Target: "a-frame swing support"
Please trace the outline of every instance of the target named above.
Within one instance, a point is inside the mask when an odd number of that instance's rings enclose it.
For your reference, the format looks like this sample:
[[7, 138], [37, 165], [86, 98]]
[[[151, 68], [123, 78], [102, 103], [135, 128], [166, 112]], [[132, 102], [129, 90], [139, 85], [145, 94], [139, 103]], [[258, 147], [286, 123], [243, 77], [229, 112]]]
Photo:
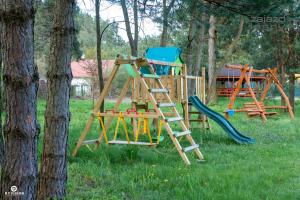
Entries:
[[[261, 117], [264, 122], [267, 120], [265, 113], [261, 106], [269, 90], [272, 83], [274, 83], [276, 86], [282, 97], [284, 98], [286, 106], [289, 112], [291, 120], [292, 119], [294, 119], [294, 114], [288, 98], [285, 93], [282, 85], [276, 76], [277, 70], [277, 68], [271, 69], [270, 68], [259, 70], [254, 69], [246, 64], [245, 66], [237, 66], [227, 65], [226, 67], [228, 68], [237, 69], [241, 70], [241, 74], [236, 87], [230, 99], [230, 101], [228, 105], [228, 109], [233, 109], [235, 100], [242, 86], [244, 79], [248, 87], [249, 92], [259, 113]], [[265, 88], [261, 96], [260, 101], [258, 101], [252, 89], [251, 84], [251, 76], [253, 72], [258, 73], [266, 74], [267, 79]], [[226, 117], [229, 118], [228, 112], [226, 112]]]
[[[72, 154], [74, 156], [76, 156], [78, 150], [85, 141], [84, 141], [87, 135], [96, 116], [110, 116], [107, 121], [104, 128], [106, 130], [108, 129], [111, 123], [114, 116], [109, 114], [99, 113], [100, 107], [111, 86], [113, 80], [117, 72], [122, 64], [131, 65], [131, 67], [135, 73], [137, 78], [141, 83], [143, 87], [148, 94], [153, 105], [156, 114], [146, 117], [161, 118], [163, 124], [180, 155], [184, 162], [189, 166], [190, 162], [186, 154], [186, 153], [190, 151], [194, 151], [199, 160], [204, 160], [203, 156], [199, 149], [199, 145], [195, 143], [191, 135], [191, 133], [188, 129], [185, 123], [185, 120], [181, 117], [168, 93], [168, 91], [163, 85], [158, 75], [156, 75], [155, 71], [152, 64], [156, 64], [165, 65], [173, 67], [185, 67], [185, 64], [177, 64], [151, 60], [150, 62], [146, 59], [139, 59], [130, 57], [126, 58], [123, 58], [119, 55], [115, 62], [115, 65], [112, 72], [110, 77], [105, 86], [87, 123], [82, 133]], [[152, 74], [148, 75], [147, 79], [148, 78], [153, 78], [156, 82], [156, 88], [151, 88], [147, 83], [143, 74], [139, 70], [139, 66], [148, 66]], [[125, 95], [129, 88], [130, 83], [132, 83], [132, 79], [133, 78], [129, 77], [125, 84], [123, 89], [115, 105], [114, 110], [117, 110]], [[168, 118], [165, 111], [160, 107], [164, 105], [169, 107], [175, 115], [175, 117]], [[180, 138], [185, 137], [191, 146], [186, 147], [182, 147], [180, 143]], [[99, 138], [95, 140], [96, 146], [97, 148], [99, 146], [103, 137], [104, 132], [103, 129], [100, 135], [99, 133]], [[164, 96], [166, 102], [158, 103], [156, 99], [157, 93]], [[179, 123], [179, 127], [181, 127], [182, 131], [174, 131], [170, 123]], [[127, 115], [127, 117], [132, 117], [136, 120], [136, 116]], [[129, 140], [127, 144], [130, 144]]]

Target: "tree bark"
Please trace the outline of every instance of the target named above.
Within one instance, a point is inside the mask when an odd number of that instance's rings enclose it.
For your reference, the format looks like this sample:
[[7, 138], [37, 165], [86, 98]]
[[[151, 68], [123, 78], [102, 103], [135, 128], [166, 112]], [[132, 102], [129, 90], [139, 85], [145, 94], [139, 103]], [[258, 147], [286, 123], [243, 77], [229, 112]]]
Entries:
[[208, 53], [208, 75], [209, 79], [208, 84], [208, 97], [207, 102], [210, 103], [215, 103], [217, 99], [216, 84], [216, 75], [215, 77], [216, 69], [216, 18], [214, 15], [210, 15], [210, 19], [209, 21], [210, 25], [209, 32]]
[[134, 0], [133, 10], [134, 14], [134, 50], [132, 55], [134, 56], [138, 56], [138, 32], [139, 34], [138, 27], [138, 6], [137, 2], [138, 4], [137, 0]]
[[[2, 47], [3, 53], [3, 62], [4, 64], [3, 73], [5, 104], [5, 113], [6, 111], [4, 131], [5, 147], [4, 164], [1, 173], [0, 199], [35, 199], [38, 167], [37, 162], [37, 146], [39, 130], [39, 126], [36, 115], [38, 82], [39, 77], [36, 65], [34, 63], [34, 48], [33, 37], [34, 15], [33, 0], [20, 0], [16, 1], [0, 0], [0, 16], [2, 27], [1, 35], [3, 43]], [[11, 186], [16, 186], [18, 192], [24, 193], [24, 195], [16, 197], [5, 195], [5, 192], [11, 192]]]
[[295, 79], [296, 81], [295, 75], [296, 74], [292, 73], [290, 74], [289, 75], [289, 99], [293, 112], [295, 112]]
[[[100, 95], [104, 87], [103, 75], [102, 64], [101, 46], [101, 40], [100, 23], [100, 0], [95, 0], [96, 18], [96, 25], [97, 43], [97, 64], [98, 70], [99, 88], [99, 95]], [[100, 112], [104, 112], [104, 100], [100, 108]]]
[[46, 109], [45, 114], [45, 132], [41, 166], [38, 187], [38, 199], [45, 199], [52, 198], [63, 199], [66, 193], [67, 169], [67, 141], [68, 137], [70, 116], [69, 103], [72, 75], [70, 66], [72, 51], [72, 44], [75, 32], [73, 19], [75, 6], [75, 0], [55, 0], [54, 13], [53, 28], [51, 37], [50, 48], [49, 69], [47, 75], [48, 79], [47, 86], [48, 92]]
[[[200, 23], [199, 28], [199, 30], [197, 34], [197, 39], [196, 44], [197, 42], [196, 51], [196, 55], [195, 66], [192, 75], [197, 76], [201, 75], [200, 74], [200, 66], [202, 62], [203, 53], [204, 45], [205, 39], [204, 41], [205, 31], [205, 26], [206, 14], [203, 12], [201, 15]], [[190, 86], [190, 90], [189, 95], [194, 95], [195, 89], [195, 81], [192, 81]]]
[[169, 17], [169, 14], [173, 6], [174, 6], [175, 0], [172, 0], [169, 5], [168, 7], [167, 4], [167, 0], [163, 0], [163, 24], [161, 37], [160, 46], [163, 47], [167, 46], [168, 38], [168, 33], [169, 19], [168, 21]]
[[2, 103], [4, 99], [2, 94], [3, 90], [2, 75], [3, 75], [2, 68], [2, 52], [1, 31], [1, 21], [0, 24], [0, 170], [3, 164], [4, 154], [4, 139], [3, 134], [2, 121], [3, 103]]
[[128, 12], [126, 4], [126, 0], [122, 0], [120, 1], [123, 13], [125, 24], [127, 36], [128, 38], [132, 56], [137, 56], [137, 51], [138, 45], [137, 47], [138, 38], [138, 34], [136, 34], [137, 31], [138, 33], [138, 23], [136, 22], [137, 18], [137, 0], [134, 0], [134, 18], [135, 24], [134, 22], [135, 31], [135, 38], [133, 38], [131, 30], [129, 16], [128, 17]]
[[187, 71], [188, 75], [191, 75], [193, 70], [193, 53], [195, 40], [195, 35], [196, 17], [196, 9], [197, 11], [196, 5], [196, 1], [193, 1], [192, 4], [192, 10], [190, 19], [189, 24], [188, 40], [187, 51], [188, 51], [187, 58], [187, 63], [186, 61], [187, 67]]

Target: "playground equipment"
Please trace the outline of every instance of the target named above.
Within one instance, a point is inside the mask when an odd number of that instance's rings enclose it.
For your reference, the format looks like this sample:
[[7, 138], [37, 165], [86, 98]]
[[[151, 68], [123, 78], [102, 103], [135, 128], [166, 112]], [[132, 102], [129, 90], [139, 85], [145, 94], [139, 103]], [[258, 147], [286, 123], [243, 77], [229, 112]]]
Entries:
[[[72, 154], [75, 157], [78, 150], [82, 145], [96, 144], [95, 148], [98, 148], [103, 138], [106, 144], [155, 146], [160, 143], [162, 128], [164, 127], [184, 162], [189, 166], [190, 162], [186, 153], [193, 150], [200, 161], [204, 159], [198, 145], [194, 140], [191, 134], [190, 127], [190, 122], [193, 122], [189, 114], [198, 114], [202, 112], [218, 122], [234, 140], [240, 143], [251, 143], [251, 139], [245, 137], [240, 134], [227, 122], [218, 115], [202, 104], [199, 107], [200, 102], [205, 102], [205, 78], [201, 77], [187, 76], [186, 71], [186, 65], [182, 63], [180, 56], [180, 51], [173, 48], [156, 48], [156, 51], [150, 48], [146, 52], [146, 58], [138, 58], [119, 55], [115, 61], [115, 65], [107, 82], [82, 133]], [[100, 107], [111, 88], [112, 83], [118, 71], [121, 67], [125, 68], [129, 76], [122, 89], [113, 109], [107, 110], [103, 113], [99, 112]], [[101, 130], [97, 138], [90, 140], [85, 140], [95, 118], [98, 120]], [[130, 108], [121, 110], [120, 105], [129, 90], [131, 93], [131, 101]], [[187, 86], [188, 78], [195, 82], [196, 89], [193, 94], [188, 94]], [[197, 102], [190, 98], [192, 104], [197, 108], [197, 112], [193, 111], [189, 112], [189, 107], [188, 96], [193, 96], [197, 96]], [[114, 119], [118, 118], [115, 128], [113, 138], [108, 134]], [[119, 129], [121, 125], [124, 130], [125, 140], [120, 140]], [[140, 136], [146, 134], [149, 142], [140, 141]], [[175, 103], [181, 104], [183, 116], [182, 117]], [[151, 128], [156, 128], [156, 132], [150, 129], [151, 119], [154, 124]], [[207, 121], [202, 118], [196, 122], [207, 123]], [[132, 135], [129, 131], [128, 124], [130, 124]], [[202, 69], [203, 76], [206, 70]], [[105, 123], [102, 121], [105, 116]], [[169, 50], [173, 50], [173, 55]], [[153, 55], [159, 51], [158, 55]], [[152, 59], [158, 57], [159, 60]], [[143, 126], [143, 132], [140, 131]], [[169, 56], [161, 56], [165, 54]]]
[[[264, 122], [267, 120], [266, 115], [274, 115], [278, 112], [267, 112], [268, 109], [287, 109], [290, 115], [290, 119], [294, 119], [294, 114], [291, 107], [288, 97], [286, 95], [280, 82], [276, 76], [277, 74], [277, 68], [270, 69], [270, 68], [258, 70], [250, 67], [246, 64], [245, 66], [227, 65], [226, 68], [237, 69], [242, 70], [236, 86], [231, 96], [230, 97], [230, 101], [228, 105], [228, 109], [225, 111], [227, 120], [230, 116], [230, 112], [246, 112], [250, 116], [260, 116]], [[275, 84], [277, 88], [284, 100], [286, 105], [284, 106], [265, 106], [264, 101], [267, 95], [270, 88], [271, 84]], [[239, 93], [242, 87], [243, 83], [247, 83], [247, 89], [251, 98], [253, 99], [253, 102], [249, 102], [245, 103], [242, 109], [233, 109], [234, 104], [235, 100]], [[251, 83], [251, 77], [253, 73], [262, 74], [264, 75], [265, 85], [264, 89], [260, 95], [260, 101], [257, 100], [258, 96], [253, 90]]]
[[[191, 131], [189, 130], [187, 93], [186, 66], [182, 64], [161, 61], [157, 61], [144, 58], [139, 58], [118, 56], [110, 77], [105, 86], [80, 138], [73, 152], [74, 157], [81, 145], [95, 144], [98, 148], [103, 137], [107, 144], [126, 144], [154, 146], [160, 141], [160, 135], [162, 126], [164, 126], [180, 155], [188, 166], [190, 163], [186, 153], [191, 151], [195, 152], [199, 160], [204, 160], [203, 156], [199, 149], [199, 145], [197, 145], [191, 135]], [[127, 71], [131, 76], [129, 76], [113, 109], [102, 113], [99, 112], [100, 107], [111, 86], [113, 80], [120, 67], [125, 67]], [[163, 66], [168, 66], [170, 69], [174, 67], [180, 68], [178, 77], [174, 78], [164, 77], [168, 83], [168, 87], [164, 86], [161, 76], [156, 74], [154, 65]], [[98, 138], [94, 140], [88, 140], [84, 141], [95, 118], [97, 118], [102, 128]], [[119, 107], [131, 84], [132, 88], [132, 108], [125, 111], [120, 111]], [[153, 142], [149, 126], [149, 119], [155, 119], [158, 123], [158, 138], [156, 143]], [[141, 120], [144, 121], [144, 129], [148, 136], [150, 142], [139, 142], [139, 130], [141, 126]], [[117, 124], [114, 135], [113, 140], [109, 140], [107, 132], [114, 118], [118, 118]], [[122, 124], [125, 131], [126, 140], [117, 140], [119, 124]], [[133, 135], [134, 141], [130, 141], [130, 137], [125, 119], [130, 119], [133, 127]], [[176, 107], [175, 101], [182, 104], [184, 111], [184, 117], [182, 117]], [[185, 138], [189, 145], [183, 148], [180, 138]], [[107, 117], [105, 125], [100, 117]], [[152, 103], [153, 109], [149, 109], [148, 104]], [[141, 73], [142, 70], [146, 70], [151, 73]], [[143, 113], [139, 112], [141, 109], [147, 110]], [[171, 88], [170, 92], [168, 88]]]

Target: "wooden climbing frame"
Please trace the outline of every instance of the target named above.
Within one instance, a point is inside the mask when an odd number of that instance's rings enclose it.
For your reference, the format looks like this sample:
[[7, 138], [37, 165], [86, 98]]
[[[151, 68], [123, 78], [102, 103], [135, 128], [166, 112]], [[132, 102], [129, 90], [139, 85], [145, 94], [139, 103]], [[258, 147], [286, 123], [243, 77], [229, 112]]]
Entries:
[[[164, 127], [174, 144], [184, 162], [189, 166], [190, 162], [186, 154], [188, 151], [194, 151], [199, 160], [203, 160], [203, 156], [199, 149], [199, 145], [197, 145], [193, 139], [189, 130], [189, 124], [187, 83], [187, 79], [190, 78], [196, 81], [196, 94], [202, 95], [198, 97], [205, 100], [205, 78], [197, 77], [188, 77], [186, 74], [186, 66], [183, 64], [170, 63], [140, 58], [118, 56], [115, 62], [115, 65], [107, 82], [80, 137], [72, 154], [74, 157], [82, 145], [96, 144], [95, 148], [98, 148], [103, 138], [106, 144], [127, 144], [153, 146], [159, 144], [162, 128]], [[131, 74], [126, 81], [116, 102], [113, 109], [100, 113], [100, 107], [108, 93], [111, 87], [113, 81], [120, 67], [124, 67], [128, 70], [132, 70], [127, 74]], [[174, 75], [160, 76], [155, 73], [154, 64], [158, 64], [162, 66], [177, 67], [181, 67], [181, 75]], [[98, 118], [101, 129], [97, 139], [91, 140], [85, 140], [95, 118]], [[128, 91], [131, 91], [132, 95], [131, 108], [124, 111], [119, 108]], [[150, 128], [150, 119], [157, 123], [157, 142], [154, 142]], [[108, 133], [114, 119], [118, 118], [112, 141]], [[149, 142], [139, 141], [140, 129], [143, 124], [143, 133], [147, 135]], [[118, 135], [122, 126], [124, 131], [126, 140], [117, 140]], [[181, 138], [185, 138], [191, 145], [185, 148], [180, 144]], [[139, 71], [141, 66], [149, 68], [150, 74], [143, 74]], [[183, 116], [182, 118], [176, 107], [176, 103], [181, 103], [183, 110]], [[130, 133], [126, 119], [130, 119], [132, 127], [132, 134]], [[148, 104], [152, 104], [152, 109], [150, 109]], [[105, 124], [102, 119], [102, 118], [105, 118]], [[171, 125], [177, 123], [178, 126]], [[173, 130], [178, 128], [181, 130]]]

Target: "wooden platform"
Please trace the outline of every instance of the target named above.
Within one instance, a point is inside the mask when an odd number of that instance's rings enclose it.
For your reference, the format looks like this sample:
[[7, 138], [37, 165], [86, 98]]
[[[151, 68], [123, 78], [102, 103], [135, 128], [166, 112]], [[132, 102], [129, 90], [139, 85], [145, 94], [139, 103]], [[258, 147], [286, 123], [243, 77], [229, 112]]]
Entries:
[[[255, 112], [249, 112], [248, 115], [249, 117], [256, 116], [260, 115], [260, 112], [259, 112], [253, 111]], [[278, 113], [276, 112], [264, 112], [265, 115], [275, 115]]]

